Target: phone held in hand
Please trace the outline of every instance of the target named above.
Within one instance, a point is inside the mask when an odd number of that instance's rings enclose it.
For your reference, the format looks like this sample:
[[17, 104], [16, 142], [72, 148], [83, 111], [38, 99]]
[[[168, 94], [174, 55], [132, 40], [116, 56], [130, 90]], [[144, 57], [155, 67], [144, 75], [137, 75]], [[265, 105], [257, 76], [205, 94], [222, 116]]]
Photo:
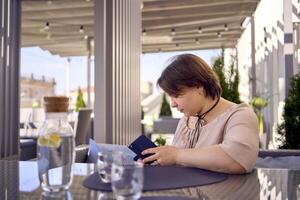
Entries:
[[[128, 146], [128, 148], [134, 152], [134, 153], [138, 155], [134, 157], [134, 159], [135, 161], [139, 159], [143, 159], [149, 156], [154, 155], [152, 154], [148, 154], [144, 155], [140, 154], [145, 150], [150, 148], [157, 147], [151, 140], [144, 135], [141, 135]], [[151, 164], [152, 162], [151, 163], [147, 163], [147, 164]]]

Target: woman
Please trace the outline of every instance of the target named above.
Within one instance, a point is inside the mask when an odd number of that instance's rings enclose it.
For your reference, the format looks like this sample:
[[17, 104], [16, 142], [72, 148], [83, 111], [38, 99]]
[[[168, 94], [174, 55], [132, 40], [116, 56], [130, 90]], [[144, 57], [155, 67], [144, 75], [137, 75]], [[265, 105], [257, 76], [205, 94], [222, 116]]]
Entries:
[[256, 114], [245, 104], [236, 104], [221, 98], [221, 89], [219, 81], [212, 69], [200, 58], [191, 54], [185, 54], [175, 57], [162, 73], [158, 81], [158, 85], [171, 97], [171, 106], [177, 108], [180, 112], [184, 113], [184, 117], [179, 121], [174, 137], [172, 146], [163, 146], [144, 150], [143, 154], [154, 154], [142, 160], [144, 163], [153, 161], [157, 164], [162, 165], [180, 165], [200, 168], [227, 173], [238, 174], [250, 172], [254, 166], [257, 158], [259, 146], [258, 131], [258, 124]]

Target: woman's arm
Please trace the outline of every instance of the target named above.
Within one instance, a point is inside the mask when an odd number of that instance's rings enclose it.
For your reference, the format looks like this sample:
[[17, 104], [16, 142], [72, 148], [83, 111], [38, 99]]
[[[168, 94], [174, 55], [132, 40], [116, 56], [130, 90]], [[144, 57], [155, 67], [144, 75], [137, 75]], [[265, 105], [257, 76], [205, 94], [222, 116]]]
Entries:
[[143, 153], [144, 154], [154, 153], [154, 155], [148, 157], [143, 160], [144, 163], [156, 160], [157, 163], [161, 165], [181, 165], [200, 168], [205, 169], [222, 172], [234, 174], [241, 174], [247, 172], [244, 168], [221, 149], [219, 145], [215, 145], [207, 147], [188, 149], [179, 149], [173, 146], [164, 146], [145, 150]]

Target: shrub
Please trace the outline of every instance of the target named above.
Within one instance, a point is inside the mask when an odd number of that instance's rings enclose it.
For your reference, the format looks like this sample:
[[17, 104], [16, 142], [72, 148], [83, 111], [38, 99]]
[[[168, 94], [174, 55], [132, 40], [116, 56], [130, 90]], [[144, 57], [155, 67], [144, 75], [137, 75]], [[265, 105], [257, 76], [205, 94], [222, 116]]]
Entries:
[[279, 140], [283, 143], [282, 144], [279, 148], [288, 149], [300, 149], [300, 73], [296, 74], [291, 80], [288, 95], [285, 100], [285, 104], [283, 112], [283, 123], [280, 124], [277, 129], [278, 133], [281, 137]]
[[213, 65], [213, 69], [214, 71], [217, 75], [219, 79], [222, 90], [222, 94], [221, 96], [225, 99], [226, 99], [235, 103], [241, 103], [240, 97], [238, 89], [239, 83], [239, 77], [238, 68], [234, 65], [234, 61], [233, 60], [231, 64], [228, 71], [225, 70], [224, 65], [224, 51], [222, 48], [222, 51], [221, 56], [217, 57]]
[[83, 94], [80, 87], [78, 89], [78, 94], [75, 107], [75, 111], [77, 112], [79, 111], [79, 107], [80, 108], [86, 107], [86, 105], [83, 98]]
[[162, 103], [159, 115], [159, 117], [166, 116], [172, 116], [172, 111], [171, 113], [170, 105], [167, 100], [166, 97], [165, 92], [163, 95]]

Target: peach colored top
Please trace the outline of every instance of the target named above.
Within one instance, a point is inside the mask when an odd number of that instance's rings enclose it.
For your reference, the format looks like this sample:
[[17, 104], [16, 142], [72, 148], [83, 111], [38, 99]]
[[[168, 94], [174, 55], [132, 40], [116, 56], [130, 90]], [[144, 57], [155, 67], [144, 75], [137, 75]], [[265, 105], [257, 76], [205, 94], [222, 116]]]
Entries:
[[236, 104], [232, 106], [227, 110], [212, 121], [202, 127], [198, 125], [198, 132], [196, 128], [198, 117], [184, 117], [179, 121], [173, 141], [173, 145], [180, 148], [199, 148], [219, 144], [222, 150], [242, 166], [243, 166], [248, 173], [253, 169], [258, 155], [259, 146], [258, 123], [256, 115], [250, 107], [247, 104], [244, 103], [240, 104]]

